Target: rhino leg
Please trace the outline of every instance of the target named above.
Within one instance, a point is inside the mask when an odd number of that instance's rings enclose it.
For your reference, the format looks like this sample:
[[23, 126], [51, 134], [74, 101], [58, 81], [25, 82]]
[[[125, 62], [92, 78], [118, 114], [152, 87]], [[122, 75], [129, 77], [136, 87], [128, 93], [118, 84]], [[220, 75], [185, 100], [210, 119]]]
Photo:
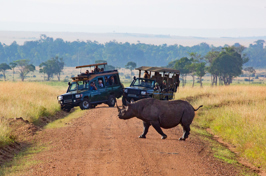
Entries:
[[180, 139], [179, 137], [179, 140], [184, 140], [185, 141], [187, 137], [188, 139], [188, 137], [190, 133], [190, 125], [185, 125], [187, 126], [183, 126], [183, 135]]
[[146, 134], [148, 133], [148, 130], [151, 124], [144, 121], [143, 120], [144, 131], [143, 129], [143, 134], [138, 137], [141, 138], [146, 138]]
[[158, 133], [162, 135], [161, 139], [166, 139], [167, 137], [167, 135], [163, 133], [162, 129], [160, 127], [160, 123], [157, 121], [152, 121], [151, 124]]

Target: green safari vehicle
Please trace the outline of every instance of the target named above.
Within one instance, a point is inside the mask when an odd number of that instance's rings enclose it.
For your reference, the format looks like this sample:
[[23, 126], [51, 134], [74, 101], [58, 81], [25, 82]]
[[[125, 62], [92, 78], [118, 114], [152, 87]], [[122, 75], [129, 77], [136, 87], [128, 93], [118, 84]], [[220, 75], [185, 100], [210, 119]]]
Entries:
[[[61, 105], [61, 109], [68, 112], [74, 107], [79, 106], [83, 110], [93, 108], [99, 104], [105, 103], [109, 105], [109, 107], [114, 107], [116, 102], [116, 98], [120, 98], [123, 93], [123, 86], [120, 81], [119, 75], [117, 70], [102, 71], [98, 71], [94, 69], [95, 72], [87, 73], [82, 73], [76, 77], [72, 77], [72, 82], [67, 84], [69, 85], [66, 93], [61, 95], [57, 96], [58, 103]], [[104, 66], [108, 63], [100, 63], [98, 64], [94, 64], [88, 65], [78, 66], [75, 68], [91, 67], [95, 66], [98, 70], [98, 66], [102, 65]]]

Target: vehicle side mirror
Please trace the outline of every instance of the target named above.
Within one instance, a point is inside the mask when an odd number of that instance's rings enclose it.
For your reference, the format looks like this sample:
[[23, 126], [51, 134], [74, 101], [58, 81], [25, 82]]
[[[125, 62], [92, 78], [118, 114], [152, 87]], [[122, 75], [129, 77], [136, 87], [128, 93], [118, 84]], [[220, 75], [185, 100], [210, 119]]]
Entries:
[[136, 80], [136, 76], [134, 76], [133, 79]]
[[70, 82], [68, 82], [69, 87], [70, 86]]

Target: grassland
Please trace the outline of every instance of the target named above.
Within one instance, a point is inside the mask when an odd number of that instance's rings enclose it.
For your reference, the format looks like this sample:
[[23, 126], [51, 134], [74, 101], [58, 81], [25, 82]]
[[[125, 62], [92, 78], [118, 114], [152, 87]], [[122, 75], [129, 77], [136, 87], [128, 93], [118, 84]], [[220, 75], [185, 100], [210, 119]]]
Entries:
[[206, 86], [202, 88], [197, 87], [193, 88], [190, 87], [180, 88], [178, 93], [176, 95], [176, 99], [185, 99], [190, 101], [194, 107], [197, 107], [203, 103], [204, 107], [198, 113], [196, 118], [193, 123], [194, 125], [205, 129], [210, 128], [213, 133], [223, 139], [224, 141], [233, 145], [238, 155], [256, 166], [266, 169], [266, 115], [266, 86], [234, 85], [229, 86], [222, 86], [214, 87]]
[[57, 83], [49, 82], [43, 83], [21, 82], [1, 82], [0, 85], [0, 120], [0, 146], [11, 142], [11, 138], [7, 137], [10, 131], [8, 124], [7, 119], [12, 118], [20, 117], [31, 122], [36, 123], [38, 122], [39, 117], [44, 116], [48, 116], [53, 115], [60, 110], [60, 106], [57, 102], [56, 97], [61, 94], [65, 92], [67, 86], [62, 86], [61, 83]]

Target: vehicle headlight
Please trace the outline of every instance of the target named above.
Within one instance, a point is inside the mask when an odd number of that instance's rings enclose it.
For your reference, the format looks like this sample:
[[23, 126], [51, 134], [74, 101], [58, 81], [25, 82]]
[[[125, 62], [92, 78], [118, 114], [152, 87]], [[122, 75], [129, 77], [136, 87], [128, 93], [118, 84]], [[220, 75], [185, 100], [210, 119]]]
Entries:
[[146, 95], [147, 92], [145, 91], [141, 91], [141, 95]]
[[76, 93], [75, 98], [81, 98], [82, 96], [82, 94], [77, 94]]
[[63, 96], [61, 95], [56, 98], [58, 98], [58, 102], [59, 101], [63, 100]]
[[124, 92], [127, 93], [128, 93], [128, 89], [124, 89]]

